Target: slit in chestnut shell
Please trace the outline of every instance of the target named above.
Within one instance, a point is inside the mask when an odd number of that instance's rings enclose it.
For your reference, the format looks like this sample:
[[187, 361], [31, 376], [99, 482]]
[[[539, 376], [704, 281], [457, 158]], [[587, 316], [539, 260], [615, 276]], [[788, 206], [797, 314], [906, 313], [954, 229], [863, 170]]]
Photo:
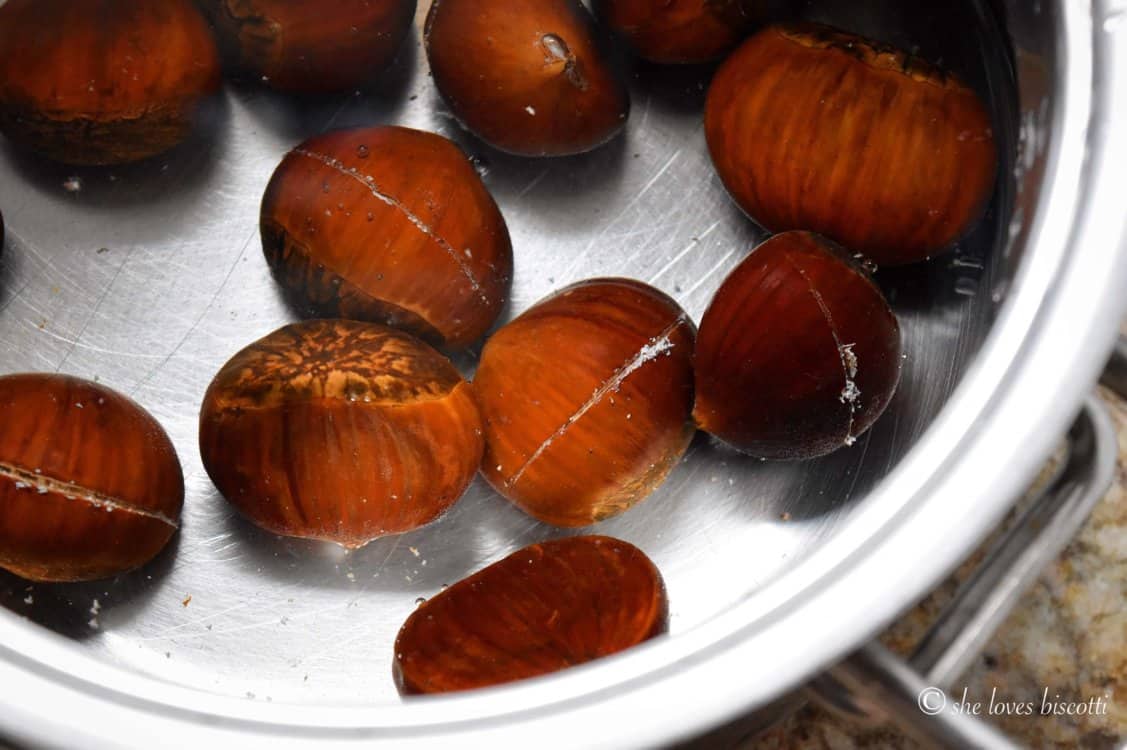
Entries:
[[639, 549], [625, 542], [604, 536], [580, 536], [531, 545], [455, 584], [420, 605], [402, 627], [396, 640], [392, 674], [401, 693], [406, 695], [460, 691], [496, 685], [547, 674], [626, 650], [667, 631], [668, 605], [664, 584], [657, 568]]
[[300, 94], [323, 94], [359, 87], [372, 81], [391, 64], [412, 26], [416, 8], [416, 0], [333, 0], [328, 4], [298, 0], [202, 0], [201, 4], [212, 20], [224, 55], [235, 70], [241, 73], [252, 73], [268, 86], [284, 92]]
[[660, 64], [699, 64], [718, 60], [739, 43], [754, 26], [767, 17], [768, 0], [594, 0], [593, 8], [597, 17], [626, 41], [636, 54], [643, 59]]
[[184, 497], [184, 482], [180, 463], [170, 439], [154, 418], [135, 402], [100, 384], [58, 374], [19, 374], [0, 377], [0, 567], [31, 581], [72, 582], [112, 577], [147, 563], [165, 547], [178, 528]]
[[504, 218], [472, 164], [452, 141], [432, 133], [401, 127], [377, 127], [338, 131], [309, 139], [288, 153], [274, 173], [263, 198], [260, 220], [264, 254], [276, 279], [300, 313], [314, 317], [341, 317], [380, 323], [404, 330], [446, 350], [463, 348], [480, 339], [494, 323], [507, 302], [513, 270], [513, 250]]
[[0, 130], [13, 141], [58, 162], [77, 165], [113, 165], [141, 160], [161, 153], [186, 140], [198, 124], [205, 101], [218, 92], [222, 80], [218, 52], [205, 19], [190, 0], [12, 0], [0, 6]]
[[984, 215], [996, 180], [997, 158], [990, 116], [977, 94], [956, 77], [898, 50], [823, 26], [772, 26], [754, 35], [728, 58], [714, 77], [706, 101], [705, 130], [712, 161], [731, 196], [753, 220], [770, 231], [805, 230], [817, 232], [881, 265], [900, 265], [923, 261], [949, 249]]
[[740, 451], [765, 459], [811, 459], [853, 444], [883, 413], [899, 384], [902, 360], [899, 324], [880, 291], [859, 266], [840, 247], [810, 232], [789, 232], [775, 236], [756, 248], [724, 281], [705, 314], [700, 327], [695, 360], [696, 384], [695, 418], [699, 427]]
[[300, 322], [280, 329], [236, 354], [218, 373], [205, 395], [200, 417], [200, 449], [205, 469], [223, 496], [255, 524], [274, 534], [329, 541], [354, 549], [382, 536], [410, 531], [437, 519], [461, 497], [473, 477], [482, 453], [481, 419], [470, 388], [447, 358], [409, 335], [378, 325], [349, 320]]
[[589, 151], [607, 142], [622, 130], [629, 114], [629, 93], [611, 64], [589, 13], [578, 0], [434, 0], [427, 17], [424, 38], [428, 60], [437, 88], [459, 121], [482, 140], [501, 151], [523, 156], [565, 156]]
[[536, 519], [561, 527], [581, 527], [618, 515], [649, 496], [681, 459], [694, 433], [691, 417], [693, 398], [692, 354], [696, 328], [678, 304], [665, 294], [641, 282], [627, 279], [595, 279], [574, 284], [543, 300], [497, 332], [485, 345], [473, 385], [484, 417], [486, 446], [481, 474], [501, 494]]

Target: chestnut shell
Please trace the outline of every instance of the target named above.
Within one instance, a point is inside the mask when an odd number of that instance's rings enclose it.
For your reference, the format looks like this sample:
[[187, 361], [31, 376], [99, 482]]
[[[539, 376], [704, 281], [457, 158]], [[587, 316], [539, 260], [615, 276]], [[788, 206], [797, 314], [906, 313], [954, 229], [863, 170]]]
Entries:
[[393, 675], [401, 694], [450, 692], [485, 687], [546, 674], [625, 650], [666, 631], [669, 607], [661, 574], [644, 553], [626, 542], [603, 536], [582, 536], [531, 545], [454, 584], [420, 605], [404, 624], [396, 640]]
[[337, 320], [313, 321], [285, 326], [239, 352], [217, 374], [204, 398], [200, 419], [200, 450], [205, 468], [222, 495], [254, 523], [275, 534], [332, 541], [346, 547], [359, 547], [378, 537], [412, 530], [437, 518], [458, 500], [474, 476], [482, 454], [481, 419], [470, 388], [447, 358], [407, 334], [374, 324]]
[[618, 514], [650, 495], [681, 458], [692, 437], [693, 374], [691, 366], [695, 328], [677, 303], [659, 291], [640, 282], [623, 279], [595, 279], [572, 285], [540, 302], [488, 339], [473, 383], [484, 417], [486, 446], [481, 473], [496, 490], [526, 512], [547, 523], [567, 527], [585, 526]]
[[3, 417], [0, 433], [0, 567], [34, 581], [65, 582], [106, 578], [148, 563], [166, 544], [177, 530], [184, 497], [184, 479], [174, 447], [157, 421], [133, 401], [101, 385], [69, 376], [50, 374], [19, 374], [0, 377], [0, 413]]
[[729, 193], [751, 218], [770, 231], [807, 230], [818, 232], [884, 266], [919, 262], [948, 249], [982, 217], [994, 188], [997, 158], [989, 114], [974, 91], [953, 76], [897, 50], [821, 26], [774, 26], [755, 34], [725, 61], [712, 82], [706, 104], [705, 129], [712, 160]]
[[807, 459], [824, 455], [853, 442], [881, 416], [898, 386], [901, 368], [901, 342], [898, 322], [878, 288], [841, 248], [809, 232], [789, 232], [775, 236], [759, 246], [725, 279], [701, 321], [695, 358], [696, 388], [695, 417], [699, 427], [745, 453], [768, 459]]
[[434, 0], [427, 17], [424, 36], [427, 55], [437, 88], [461, 123], [483, 140], [502, 151], [525, 156], [562, 156], [588, 151], [608, 141], [622, 129], [629, 114], [629, 93], [609, 62], [597, 38], [593, 19], [578, 0]]
[[390, 65], [411, 28], [416, 8], [416, 0], [331, 0], [330, 5], [300, 0], [201, 0], [212, 20], [225, 55], [238, 70], [253, 73], [268, 85], [281, 91], [304, 94], [330, 93], [363, 85]]
[[720, 58], [742, 40], [754, 25], [767, 16], [767, 0], [594, 0], [593, 8], [598, 19], [623, 37], [638, 56], [651, 62], [669, 64], [690, 64], [711, 62]]
[[379, 127], [334, 132], [310, 139], [290, 152], [277, 168], [266, 191], [261, 208], [262, 245], [273, 274], [302, 313], [318, 317], [344, 317], [383, 323], [409, 332], [439, 346], [454, 349], [468, 346], [486, 333], [506, 304], [513, 270], [512, 246], [503, 216], [472, 165], [456, 145], [436, 134], [400, 127]]
[[194, 127], [204, 100], [220, 89], [220, 65], [215, 43], [203, 17], [190, 0], [11, 0], [0, 7], [0, 129], [11, 139], [57, 161], [78, 165], [108, 165], [140, 160], [164, 152], [187, 138]]

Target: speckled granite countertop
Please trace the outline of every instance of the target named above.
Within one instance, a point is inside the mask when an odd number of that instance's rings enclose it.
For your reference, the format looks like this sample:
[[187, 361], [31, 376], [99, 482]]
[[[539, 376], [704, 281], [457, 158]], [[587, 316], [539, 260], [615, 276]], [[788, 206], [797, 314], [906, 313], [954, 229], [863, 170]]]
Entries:
[[[1031, 716], [996, 716], [989, 719], [1020, 744], [1038, 748], [1127, 748], [1127, 484], [1127, 404], [1107, 391], [1101, 391], [1119, 430], [1119, 460], [1115, 483], [1078, 537], [1019, 604], [973, 667], [956, 682], [956, 698], [965, 686], [969, 700], [987, 703], [993, 694], [1006, 701], [1042, 703], [1047, 688], [1050, 702], [1086, 703], [1091, 711], [1085, 715]], [[797, 748], [847, 750], [866, 748], [897, 750], [916, 746], [893, 728], [863, 730], [809, 705], [745, 747], [749, 750], [769, 750]], [[931, 597], [893, 626], [882, 639], [897, 652], [909, 653], [969, 570], [969, 564]]]

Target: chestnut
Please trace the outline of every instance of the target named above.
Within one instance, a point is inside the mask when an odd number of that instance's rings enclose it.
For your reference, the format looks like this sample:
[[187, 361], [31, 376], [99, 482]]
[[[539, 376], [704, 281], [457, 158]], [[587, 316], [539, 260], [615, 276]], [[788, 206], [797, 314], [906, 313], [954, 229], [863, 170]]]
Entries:
[[808, 230], [820, 233], [882, 265], [899, 265], [922, 261], [949, 248], [981, 218], [993, 191], [997, 160], [990, 116], [974, 91], [954, 77], [904, 52], [822, 26], [772, 26], [754, 35], [726, 60], [714, 78], [706, 100], [705, 127], [708, 146], [717, 171], [732, 197], [752, 219], [770, 231]]
[[626, 40], [639, 57], [655, 63], [686, 64], [711, 62], [718, 59], [739, 43], [754, 24], [766, 15], [767, 0], [593, 0], [595, 16]]
[[277, 168], [267, 188], [261, 207], [261, 230], [264, 253], [276, 279], [302, 313], [318, 317], [341, 317], [378, 322], [405, 330], [433, 344], [452, 349], [468, 346], [486, 333], [505, 305], [513, 271], [512, 247], [505, 221], [474, 167], [454, 143], [436, 134], [399, 127], [378, 127], [335, 132], [310, 139], [291, 151]]
[[623, 541], [603, 536], [580, 536], [531, 545], [452, 585], [418, 607], [401, 627], [395, 645], [393, 676], [402, 694], [438, 693], [479, 688], [547, 674], [622, 651], [666, 632], [668, 613], [667, 597], [660, 572], [642, 551]]
[[588, 151], [610, 140], [623, 128], [629, 112], [629, 96], [624, 84], [613, 70], [597, 38], [593, 21], [579, 0], [434, 0], [425, 22], [425, 46], [435, 84], [456, 117], [468, 129], [496, 149], [522, 156], [564, 156]]
[[19, 374], [0, 377], [0, 413], [3, 417], [0, 432], [0, 567], [26, 579], [47, 582], [73, 582], [114, 576], [145, 564], [162, 550], [178, 528], [184, 496], [184, 477], [174, 447], [157, 421], [133, 401], [104, 386], [69, 376], [50, 374]]
[[663, 293], [640, 282], [626, 279], [595, 279], [574, 284], [540, 302], [487, 340], [474, 382], [485, 425], [485, 452], [481, 474], [500, 494], [537, 519], [556, 526], [581, 527], [617, 515], [648, 496], [661, 483], [686, 450], [692, 436], [693, 375], [691, 365], [695, 328], [678, 304]]
[[695, 357], [696, 389], [695, 418], [699, 427], [741, 451], [765, 459], [810, 459], [852, 444], [881, 416], [897, 388], [901, 369], [901, 345], [898, 321], [881, 293], [864, 271], [838, 246], [808, 231], [778, 234], [759, 246], [724, 280], [701, 321]]
[[253, 73], [269, 86], [285, 92], [305, 94], [329, 93], [363, 85], [390, 65], [412, 26], [416, 7], [416, 0], [333, 0], [330, 6], [308, 0], [201, 0], [213, 21], [221, 47], [237, 69]]
[[220, 70], [219, 56], [205, 20], [190, 0], [11, 0], [0, 6], [0, 129], [12, 140], [57, 161], [77, 165], [108, 165], [136, 161], [164, 152], [189, 136], [205, 99], [219, 90]]
[[449, 360], [412, 336], [375, 324], [336, 319], [289, 324], [238, 352], [217, 374], [204, 398], [200, 416], [200, 449], [205, 469], [222, 495], [252, 522], [274, 534], [323, 540], [354, 549], [382, 536], [409, 531], [436, 519], [458, 500], [474, 476], [482, 454], [481, 419], [470, 388]]

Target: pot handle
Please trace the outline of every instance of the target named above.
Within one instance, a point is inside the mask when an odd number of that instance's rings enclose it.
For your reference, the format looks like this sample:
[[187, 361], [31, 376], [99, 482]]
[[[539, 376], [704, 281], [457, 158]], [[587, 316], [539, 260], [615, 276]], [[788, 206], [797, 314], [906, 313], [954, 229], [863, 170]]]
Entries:
[[[864, 724], [879, 725], [890, 721], [926, 746], [1008, 748], [1017, 746], [993, 726], [957, 708], [957, 700], [945, 691], [971, 664], [1020, 599], [1076, 535], [1112, 483], [1117, 457], [1117, 435], [1105, 406], [1093, 395], [1068, 433], [1066, 459], [1049, 484], [991, 550], [986, 560], [960, 588], [907, 662], [876, 641], [860, 649], [807, 685], [806, 692], [825, 708]], [[1127, 377], [1127, 357], [1120, 372]], [[1122, 340], [1117, 355], [1125, 354]]]

